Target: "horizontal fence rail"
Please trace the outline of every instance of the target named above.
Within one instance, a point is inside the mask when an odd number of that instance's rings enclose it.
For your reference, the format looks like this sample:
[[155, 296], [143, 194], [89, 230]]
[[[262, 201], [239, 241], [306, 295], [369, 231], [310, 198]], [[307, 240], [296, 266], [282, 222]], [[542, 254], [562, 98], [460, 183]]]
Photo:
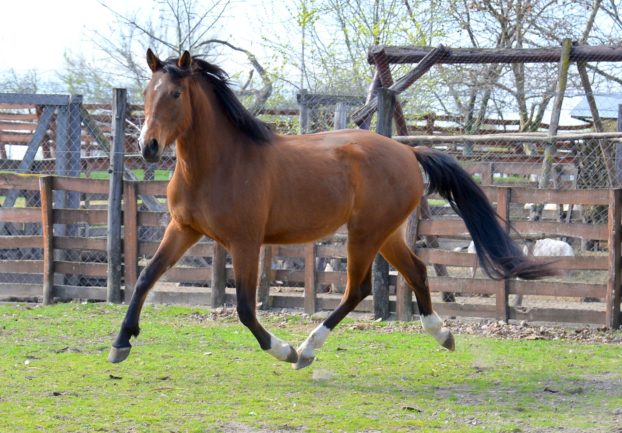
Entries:
[[[495, 281], [477, 275], [477, 262], [474, 254], [453, 247], [457, 244], [465, 245], [470, 239], [464, 224], [439, 197], [430, 196], [431, 217], [415, 216], [415, 234], [419, 240], [431, 235], [441, 241], [435, 248], [418, 241], [415, 252], [433, 269], [436, 264], [460, 270], [443, 275], [430, 274], [429, 282], [432, 292], [452, 293], [465, 298], [459, 302], [436, 302], [435, 309], [447, 316], [561, 322], [593, 323], [614, 327], [620, 326], [620, 217], [622, 190], [538, 190], [533, 188], [484, 186], [484, 190], [500, 216], [511, 224], [513, 236], [520, 242], [550, 237], [560, 237], [577, 242], [588, 241], [600, 243], [608, 252], [556, 258], [553, 265], [563, 275], [578, 272], [599, 272], [605, 276], [595, 281], [550, 280], [536, 281], [509, 280]], [[46, 176], [0, 174], [0, 191], [15, 190], [40, 196], [40, 206], [0, 208], [0, 223], [17, 227], [19, 235], [0, 235], [0, 250], [4, 256], [0, 264], [0, 299], [38, 299], [46, 303], [69, 299], [106, 301], [107, 256], [106, 235], [108, 231], [105, 200], [108, 190], [108, 180], [101, 180]], [[336, 308], [346, 283], [346, 236], [344, 228], [331, 238], [307, 245], [267, 245], [262, 251], [261, 277], [258, 301], [260, 308], [297, 308], [309, 313]], [[150, 296], [150, 302], [202, 304], [216, 306], [235, 303], [231, 261], [212, 240], [206, 238], [190, 249], [177, 266], [167, 272]], [[167, 181], [125, 181], [123, 189], [122, 233], [123, 243], [122, 285], [125, 299], [129, 299], [139, 273], [156, 251], [159, 242], [151, 240], [161, 235], [170, 218], [167, 212], [150, 210], [141, 197], [147, 196], [164, 203]], [[597, 223], [567, 222], [559, 219], [556, 211], [545, 213], [540, 221], [530, 221], [528, 208], [534, 203], [548, 203], [567, 208], [584, 209], [591, 206], [601, 206], [607, 209], [608, 219]], [[571, 308], [509, 306], [509, 295], [569, 298], [598, 298], [602, 307], [575, 302]], [[69, 209], [56, 206], [55, 194], [73, 194], [83, 198], [85, 194], [99, 193], [104, 200], [93, 208], [81, 199], [79, 207]], [[418, 312], [411, 296], [395, 298], [396, 274], [391, 272], [389, 278], [388, 310], [392, 312], [401, 309]], [[370, 312], [374, 311], [373, 300], [366, 299], [357, 311]], [[10, 281], [11, 275], [28, 275], [28, 281], [17, 283]], [[473, 296], [490, 300], [485, 303], [474, 303], [467, 301]], [[94, 253], [100, 260], [92, 260]]]

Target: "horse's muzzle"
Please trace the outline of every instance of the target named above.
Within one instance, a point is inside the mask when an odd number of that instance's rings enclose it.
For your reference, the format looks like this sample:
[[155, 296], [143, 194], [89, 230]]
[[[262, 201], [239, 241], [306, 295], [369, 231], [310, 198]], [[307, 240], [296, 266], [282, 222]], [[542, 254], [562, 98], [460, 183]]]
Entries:
[[154, 138], [145, 143], [142, 149], [142, 155], [144, 159], [148, 162], [158, 162], [160, 157], [159, 154], [159, 148], [158, 141]]

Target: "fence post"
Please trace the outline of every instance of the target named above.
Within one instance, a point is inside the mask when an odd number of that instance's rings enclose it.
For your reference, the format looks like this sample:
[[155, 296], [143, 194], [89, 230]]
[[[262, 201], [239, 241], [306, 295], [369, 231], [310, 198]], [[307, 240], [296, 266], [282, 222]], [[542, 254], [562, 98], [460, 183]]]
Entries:
[[317, 300], [317, 273], [316, 266], [317, 246], [315, 242], [305, 244], [305, 273], [304, 296], [304, 312], [307, 314], [313, 314], [316, 312]]
[[112, 133], [113, 137], [109, 172], [110, 176], [108, 206], [108, 221], [107, 254], [108, 258], [107, 273], [107, 301], [111, 303], [122, 303], [121, 281], [122, 277], [122, 247], [121, 240], [122, 208], [121, 204], [122, 196], [124, 151], [124, 128], [127, 98], [126, 89], [114, 88], [113, 93], [112, 110]]
[[214, 308], [222, 307], [225, 303], [226, 291], [225, 292], [226, 284], [226, 250], [219, 242], [214, 241], [213, 247], [212, 264], [211, 302], [211, 307]]
[[622, 237], [621, 229], [622, 189], [610, 189], [609, 194], [608, 225], [608, 266], [609, 268], [607, 285], [606, 300], [605, 325], [612, 329], [618, 329], [621, 324], [620, 310], [621, 296], [621, 257], [622, 249], [621, 245]]
[[272, 245], [264, 245], [261, 250], [260, 257], [259, 272], [260, 276], [257, 296], [260, 309], [266, 310], [270, 308], [270, 296], [269, 291], [272, 278]]
[[300, 134], [305, 134], [309, 132], [309, 114], [308, 99], [307, 95], [308, 93], [306, 89], [301, 89], [299, 96], [299, 122]]
[[[372, 287], [374, 315], [375, 319], [385, 319], [389, 317], [389, 265], [382, 256], [378, 254], [374, 260], [372, 267]], [[389, 89], [383, 88], [378, 88], [378, 99], [377, 126], [376, 131], [380, 134], [389, 137], [392, 135], [392, 127], [393, 111], [395, 104], [395, 93]]]
[[41, 199], [42, 225], [43, 249], [43, 304], [47, 305], [51, 303], [53, 298], [54, 276], [53, 221], [53, 207], [52, 186], [53, 176], [41, 176], [39, 180], [40, 195]]
[[[622, 186], [622, 143], [616, 141], [615, 146], [615, 174], [616, 186]], [[618, 104], [617, 127], [617, 131], [622, 133], [622, 104]]]
[[347, 126], [347, 120], [348, 108], [345, 102], [337, 102], [335, 107], [334, 120], [334, 129], [336, 130], [345, 129]]
[[124, 258], [125, 302], [129, 301], [132, 297], [137, 279], [138, 261], [138, 229], [137, 188], [137, 182], [125, 180], [123, 183], [124, 194], [123, 192], [123, 254]]
[[[510, 280], [506, 278], [498, 282], [496, 297], [496, 314], [497, 320], [501, 320], [505, 322], [509, 321], [509, 307], [508, 303], [509, 297]], [[504, 224], [506, 232], [509, 232], [510, 224], [511, 187], [499, 187], [497, 190], [497, 213], [502, 220], [502, 224]]]

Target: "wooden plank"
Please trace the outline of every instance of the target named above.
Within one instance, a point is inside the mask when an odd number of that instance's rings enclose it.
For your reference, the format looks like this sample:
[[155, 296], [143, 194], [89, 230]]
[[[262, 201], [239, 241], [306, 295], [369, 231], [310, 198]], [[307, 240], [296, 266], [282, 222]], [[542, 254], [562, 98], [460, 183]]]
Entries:
[[140, 195], [162, 196], [166, 196], [167, 192], [168, 181], [140, 181], [137, 185], [137, 193]]
[[37, 105], [67, 105], [70, 101], [70, 95], [48, 94], [33, 94], [11, 93], [0, 93], [0, 103], [5, 104], [17, 104], [24, 105], [22, 104]]
[[607, 282], [605, 325], [612, 329], [618, 329], [620, 326], [621, 301], [622, 263], [622, 248], [621, 244], [622, 240], [621, 226], [622, 206], [622, 189], [614, 189], [610, 191], [608, 215], [608, 227], [609, 231], [608, 244], [608, 254], [609, 274]]
[[347, 249], [345, 244], [333, 244], [329, 245], [317, 245], [317, 253], [318, 257], [343, 258], [347, 257]]
[[138, 237], [137, 212], [137, 187], [135, 181], [125, 181], [123, 184], [124, 189], [123, 202], [123, 247], [124, 265], [125, 301], [129, 302], [134, 292], [138, 276], [138, 268], [139, 246]]
[[273, 251], [273, 256], [280, 257], [305, 257], [305, 245], [279, 245], [274, 247], [276, 251]]
[[533, 295], [559, 297], [576, 297], [581, 298], [586, 297], [601, 298], [605, 298], [606, 284], [579, 283], [575, 282], [540, 281], [511, 280], [509, 284], [509, 294]]
[[162, 227], [166, 227], [170, 219], [170, 216], [168, 212], [150, 212], [140, 211], [138, 214], [138, 226]]
[[460, 237], [465, 238], [470, 238], [470, 235], [463, 221], [456, 219], [446, 219], [442, 220], [427, 219], [419, 221], [419, 234], [425, 236], [430, 236], [430, 235], [443, 237], [444, 236]]
[[520, 310], [512, 308], [510, 311], [510, 319], [515, 320], [524, 320], [530, 322], [538, 321], [545, 322], [553, 322], [591, 324], [602, 324], [605, 320], [605, 312], [592, 310], [570, 309], [536, 308], [525, 310]]
[[86, 223], [89, 225], [106, 225], [108, 213], [106, 210], [88, 209], [54, 209], [53, 213], [54, 223], [71, 224]]
[[17, 223], [39, 223], [41, 220], [41, 213], [39, 208], [16, 208], [10, 207], [6, 208], [2, 207], [0, 210], [0, 219], [3, 225], [8, 222]]
[[429, 286], [431, 291], [436, 292], [449, 292], [471, 294], [486, 294], [493, 295], [497, 293], [498, 287], [498, 282], [490, 279], [463, 278], [443, 277], [429, 277]]
[[109, 193], [109, 186], [107, 180], [97, 179], [81, 178], [71, 177], [58, 176], [54, 177], [53, 190], [61, 190], [78, 192], [92, 194], [103, 194], [107, 196]]
[[57, 285], [54, 288], [56, 297], [62, 300], [83, 299], [99, 301], [106, 301], [107, 291], [105, 287], [87, 286], [79, 286]]
[[304, 312], [307, 314], [315, 314], [317, 307], [317, 273], [315, 260], [317, 255], [317, 251], [315, 242], [312, 242], [305, 245], [305, 260], [304, 283]]
[[106, 238], [88, 237], [90, 238], [80, 237], [54, 237], [54, 247], [57, 249], [70, 249], [92, 251], [106, 251]]
[[39, 176], [37, 175], [22, 174], [8, 173], [0, 173], [0, 189], [15, 189], [33, 191], [39, 191]]
[[38, 249], [43, 248], [43, 237], [39, 235], [33, 236], [0, 236], [0, 249], [8, 249], [31, 248], [36, 248]]
[[563, 236], [580, 238], [584, 239], [605, 240], [608, 238], [608, 227], [604, 224], [597, 224], [577, 223], [567, 224], [558, 222], [540, 221], [512, 221], [513, 229], [525, 236], [533, 233], [539, 237], [559, 237]]
[[580, 205], [608, 205], [608, 192], [606, 189], [598, 190], [558, 190], [544, 189], [522, 188], [513, 188], [512, 203], [559, 203]]
[[41, 295], [41, 284], [32, 284], [10, 283], [0, 283], [0, 299], [7, 300], [5, 299], [16, 298], [18, 299], [23, 298], [39, 298]]
[[55, 261], [55, 272], [57, 273], [93, 277], [97, 277], [106, 278], [107, 274], [107, 263], [88, 263], [82, 262], [60, 261]]
[[[213, 256], [214, 247], [215, 243], [211, 242], [212, 243], [200, 242], [192, 246], [185, 254], [185, 256], [208, 257]], [[149, 257], [154, 255], [161, 241], [141, 241], [138, 245], [138, 256], [145, 256]]]
[[4, 260], [0, 262], [0, 273], [21, 274], [38, 274], [43, 273], [44, 268], [43, 261], [37, 260]]

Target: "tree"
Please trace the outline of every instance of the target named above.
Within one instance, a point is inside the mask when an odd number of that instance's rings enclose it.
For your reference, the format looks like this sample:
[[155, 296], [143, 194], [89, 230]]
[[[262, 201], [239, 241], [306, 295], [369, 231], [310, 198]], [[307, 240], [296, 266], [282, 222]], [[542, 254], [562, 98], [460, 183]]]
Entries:
[[[149, 76], [144, 60], [144, 54], [149, 47], [162, 55], [179, 56], [184, 50], [188, 50], [194, 55], [212, 58], [219, 56], [219, 48], [225, 47], [245, 54], [252, 68], [259, 75], [263, 86], [257, 90], [252, 90], [253, 81], [251, 73], [245, 89], [247, 95], [253, 95], [255, 99], [253, 106], [257, 110], [264, 105], [272, 90], [270, 76], [251, 52], [218, 38], [221, 29], [219, 23], [230, 4], [230, 0], [214, 0], [199, 3], [195, 0], [153, 0], [153, 15], [134, 12], [120, 12], [109, 7], [103, 0], [99, 3], [113, 14], [115, 21], [108, 34], [96, 31], [92, 35], [92, 41], [98, 49], [102, 57], [97, 60], [98, 68], [91, 66], [92, 62], [81, 55], [67, 55], [66, 60], [68, 68], [67, 72], [61, 75], [67, 85], [89, 96], [100, 97], [104, 87], [111, 88], [113, 83], [128, 87], [135, 98], [140, 99], [143, 86]], [[106, 64], [107, 68], [101, 68], [101, 64]], [[111, 39], [110, 34], [118, 36]]]

